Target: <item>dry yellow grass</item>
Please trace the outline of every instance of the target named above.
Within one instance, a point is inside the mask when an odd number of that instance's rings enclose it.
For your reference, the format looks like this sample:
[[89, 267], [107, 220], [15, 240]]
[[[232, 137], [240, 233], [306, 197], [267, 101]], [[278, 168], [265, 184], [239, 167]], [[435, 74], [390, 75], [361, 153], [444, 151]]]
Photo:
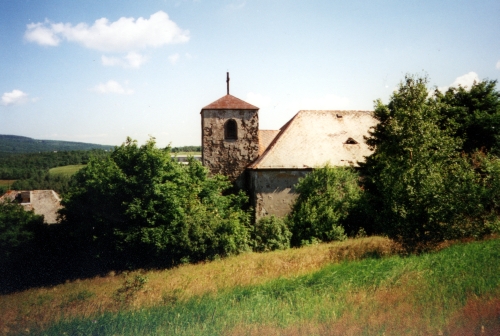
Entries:
[[9, 187], [17, 180], [0, 180], [0, 186], [4, 186]]
[[[134, 309], [168, 303], [169, 301], [184, 300], [196, 295], [215, 293], [220, 290], [237, 286], [259, 284], [281, 277], [287, 278], [294, 277], [317, 270], [328, 264], [346, 260], [356, 260], [370, 254], [384, 256], [393, 254], [399, 250], [399, 246], [389, 239], [380, 237], [370, 237], [310, 246], [299, 249], [292, 249], [267, 253], [248, 253], [215, 261], [190, 265], [183, 265], [172, 269], [144, 272], [138, 271], [128, 275], [132, 276], [139, 273], [148, 278], [148, 282], [129, 304], [126, 309]], [[0, 296], [0, 332], [4, 334], [24, 330], [33, 326], [44, 327], [63, 318], [80, 316], [88, 317], [104, 311], [116, 311], [125, 308], [113, 299], [113, 293], [123, 285], [125, 276], [111, 273], [107, 276], [74, 281], [48, 288], [31, 289], [23, 292]]]

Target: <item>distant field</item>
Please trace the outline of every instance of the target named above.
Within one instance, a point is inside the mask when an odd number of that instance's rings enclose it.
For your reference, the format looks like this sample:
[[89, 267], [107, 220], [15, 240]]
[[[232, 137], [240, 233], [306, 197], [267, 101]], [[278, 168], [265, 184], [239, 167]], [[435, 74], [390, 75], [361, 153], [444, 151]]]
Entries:
[[72, 175], [74, 174], [81, 169], [87, 165], [66, 165], [68, 166], [64, 166], [52, 168], [48, 172], [52, 175]]
[[0, 180], [0, 187], [5, 186], [7, 187], [12, 185], [16, 180]]

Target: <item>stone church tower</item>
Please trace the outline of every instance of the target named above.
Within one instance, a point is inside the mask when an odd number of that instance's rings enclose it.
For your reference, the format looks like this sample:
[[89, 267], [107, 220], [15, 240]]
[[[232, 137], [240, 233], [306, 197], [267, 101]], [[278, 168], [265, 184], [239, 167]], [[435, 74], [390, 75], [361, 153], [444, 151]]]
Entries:
[[229, 73], [227, 79], [227, 95], [202, 108], [201, 112], [202, 140], [202, 164], [209, 169], [212, 174], [220, 174], [228, 176], [235, 186], [242, 189], [246, 187], [245, 169], [251, 163], [258, 158], [259, 152], [259, 141], [258, 136], [259, 132], [258, 113], [259, 108], [243, 101], [229, 94]]

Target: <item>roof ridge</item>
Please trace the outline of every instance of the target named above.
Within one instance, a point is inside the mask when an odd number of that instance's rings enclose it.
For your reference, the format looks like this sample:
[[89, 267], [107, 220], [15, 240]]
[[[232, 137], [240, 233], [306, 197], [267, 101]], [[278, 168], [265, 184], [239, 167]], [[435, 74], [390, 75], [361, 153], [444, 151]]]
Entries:
[[236, 97], [229, 94], [224, 96], [204, 107], [200, 110], [217, 109], [241, 109], [254, 110], [258, 110], [259, 108], [242, 100], [242, 99]]

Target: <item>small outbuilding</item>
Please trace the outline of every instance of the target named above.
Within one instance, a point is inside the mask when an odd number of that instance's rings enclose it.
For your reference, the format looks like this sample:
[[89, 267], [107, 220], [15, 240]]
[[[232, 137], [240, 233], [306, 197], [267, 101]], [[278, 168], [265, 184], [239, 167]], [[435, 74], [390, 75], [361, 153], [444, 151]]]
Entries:
[[47, 224], [54, 224], [58, 222], [58, 210], [61, 209], [61, 199], [57, 193], [53, 190], [33, 190], [21, 191], [11, 190], [0, 197], [0, 202], [4, 202], [8, 200], [19, 203], [27, 212], [33, 210], [35, 214], [44, 216], [44, 222]]

